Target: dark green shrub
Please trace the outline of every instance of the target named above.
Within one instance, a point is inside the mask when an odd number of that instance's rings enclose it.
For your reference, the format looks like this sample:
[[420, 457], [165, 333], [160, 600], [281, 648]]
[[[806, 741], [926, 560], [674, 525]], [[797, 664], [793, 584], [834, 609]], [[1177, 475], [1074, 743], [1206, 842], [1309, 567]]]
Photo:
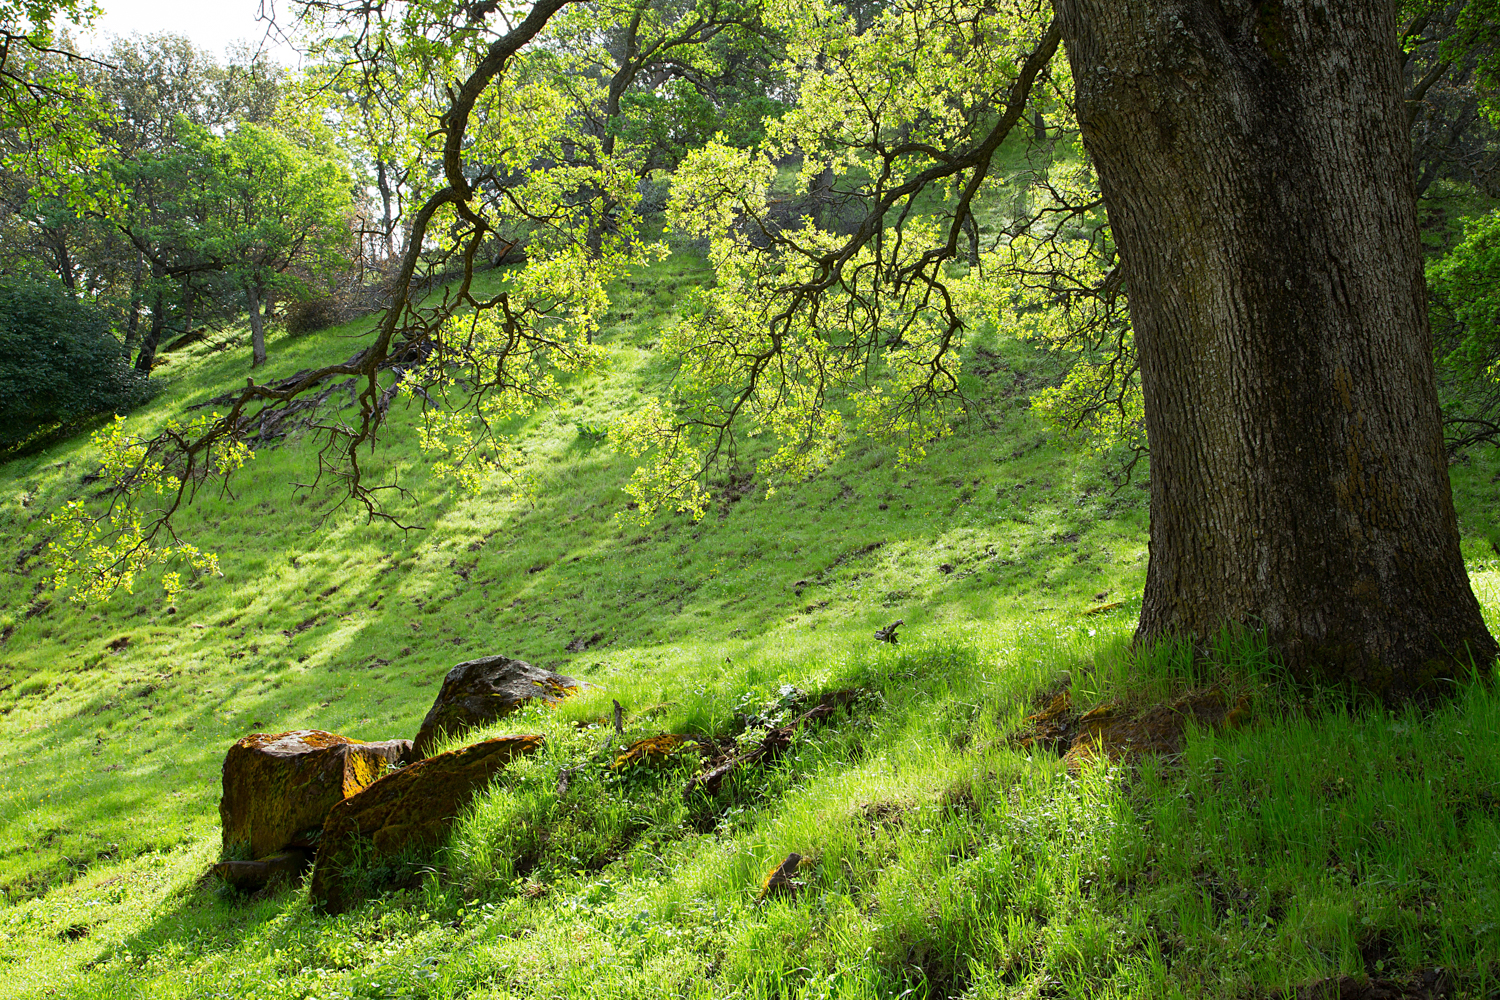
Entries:
[[291, 302], [285, 309], [285, 327], [288, 335], [297, 336], [328, 328], [340, 322], [340, 307], [333, 298], [320, 298], [308, 300]]
[[111, 333], [101, 312], [76, 300], [60, 284], [28, 279], [0, 280], [0, 449], [17, 445], [44, 429], [95, 414], [127, 408], [146, 397], [146, 379], [129, 366], [127, 352]]

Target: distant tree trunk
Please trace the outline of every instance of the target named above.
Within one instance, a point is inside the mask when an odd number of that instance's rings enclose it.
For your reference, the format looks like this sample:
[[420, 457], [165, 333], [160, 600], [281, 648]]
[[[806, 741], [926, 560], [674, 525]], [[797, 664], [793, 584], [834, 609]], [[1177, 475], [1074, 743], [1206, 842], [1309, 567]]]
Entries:
[[[621, 49], [616, 55], [618, 62], [605, 97], [603, 134], [601, 148], [602, 159], [606, 161], [614, 155], [617, 143], [617, 132], [623, 95], [634, 82], [642, 67], [639, 57], [639, 30], [648, 5], [643, 3], [637, 5], [620, 41]], [[618, 208], [618, 202], [607, 191], [600, 189], [600, 215], [591, 222], [587, 240], [590, 251], [597, 255], [602, 247], [604, 234], [614, 228], [614, 214]]]
[[185, 315], [183, 326], [183, 336], [191, 335], [193, 325], [197, 298], [197, 294], [190, 281], [184, 281]]
[[[1446, 163], [1444, 154], [1456, 148], [1465, 133], [1479, 117], [1478, 100], [1471, 97], [1463, 105], [1441, 138], [1434, 140], [1430, 134], [1424, 137], [1426, 141], [1422, 143], [1429, 158], [1417, 174], [1415, 190], [1418, 197], [1424, 195], [1440, 174]], [[1433, 123], [1429, 128], [1433, 132], [1439, 127]]]
[[163, 292], [159, 288], [154, 295], [152, 307], [152, 320], [150, 329], [137, 357], [135, 367], [138, 372], [149, 374], [151, 370], [162, 333], [165, 327], [165, 318], [166, 306]]
[[832, 167], [824, 167], [809, 185], [809, 193], [812, 209], [811, 215], [820, 226], [827, 229], [833, 229], [836, 218], [836, 211], [834, 205], [834, 187], [835, 177]]
[[130, 303], [125, 342], [127, 348], [135, 343], [139, 333], [139, 322], [142, 299], [143, 260], [141, 255], [137, 252], [137, 258], [132, 278]]
[[384, 161], [376, 157], [377, 185], [382, 204], [382, 222], [386, 255], [386, 261], [393, 259], [397, 253], [393, 204], [393, 190]]
[[265, 364], [267, 360], [264, 332], [264, 323], [260, 307], [261, 289], [258, 282], [250, 282], [245, 285], [247, 299], [248, 313], [252, 336], [252, 368]]
[[55, 260], [60, 279], [69, 292], [77, 296], [77, 285], [75, 271], [64, 236], [59, 232], [53, 236], [53, 247]]
[[1230, 622], [1259, 628], [1290, 667], [1400, 698], [1497, 653], [1465, 573], [1449, 482], [1435, 385], [1395, 18], [1390, 0], [1279, 0], [1053, 0], [1074, 74], [1080, 128], [1098, 173], [1125, 272], [1146, 404], [1151, 500], [1150, 558], [1138, 638], [1183, 634], [1204, 638]]

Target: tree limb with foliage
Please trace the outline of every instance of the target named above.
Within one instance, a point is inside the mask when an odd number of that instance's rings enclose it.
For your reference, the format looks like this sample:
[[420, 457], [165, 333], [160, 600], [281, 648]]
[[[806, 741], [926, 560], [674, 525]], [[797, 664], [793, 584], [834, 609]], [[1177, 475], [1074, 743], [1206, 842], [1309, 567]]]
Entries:
[[[624, 267], [658, 257], [663, 248], [643, 241], [627, 212], [636, 197], [634, 173], [608, 161], [558, 171], [564, 146], [599, 141], [577, 129], [577, 109], [542, 74], [504, 73], [567, 0], [543, 0], [519, 18], [500, 17], [507, 29], [490, 37], [481, 18], [453, 20], [452, 10], [425, 18], [425, 5], [398, 5], [405, 19], [394, 25], [384, 19], [386, 4], [365, 5], [361, 14], [364, 38], [392, 30], [392, 43], [370, 42], [369, 53], [395, 52], [397, 41], [436, 50], [439, 64], [462, 68], [436, 133], [442, 182], [413, 214], [412, 231], [372, 343], [348, 359], [270, 385], [250, 385], [235, 394], [220, 417], [130, 442], [139, 468], [122, 461], [110, 465], [115, 494], [124, 498], [145, 469], [158, 467], [184, 485], [205, 468], [234, 470], [216, 458], [264, 420], [265, 413], [286, 407], [334, 378], [358, 380], [358, 412], [352, 421], [319, 424], [324, 442], [314, 486], [333, 479], [371, 516], [397, 521], [379, 499], [397, 484], [368, 481], [359, 449], [373, 445], [393, 402], [402, 395], [441, 403], [424, 411], [423, 444], [438, 456], [437, 469], [469, 487], [489, 472], [513, 470], [513, 451], [503, 442], [484, 444], [496, 423], [558, 397], [562, 380], [601, 363], [601, 350], [591, 342], [608, 281]], [[505, 225], [529, 226], [530, 258], [498, 294], [481, 298], [473, 288], [484, 242]], [[145, 552], [172, 536], [169, 522], [188, 492], [182, 487], [148, 517], [120, 528], [131, 541], [122, 551], [109, 537], [89, 543], [94, 553]], [[106, 583], [131, 564], [124, 555], [92, 561], [70, 548], [59, 557], [92, 567]], [[602, 240], [592, 238], [600, 192], [626, 210]], [[419, 277], [456, 266], [463, 270], [457, 285], [422, 298]], [[310, 13], [338, 18], [338, 8], [312, 3]], [[432, 41], [435, 24], [451, 32]]]
[[93, 0], [0, 0], [0, 131], [5, 137], [0, 157], [7, 169], [41, 178], [41, 190], [80, 208], [91, 204], [88, 176], [102, 158], [96, 126], [107, 117], [95, 94], [79, 79], [80, 64], [92, 63], [59, 41], [54, 22], [61, 21], [86, 26], [99, 11]]
[[[964, 270], [962, 244], [974, 238], [976, 208], [1013, 179], [992, 174], [995, 152], [1019, 131], [1031, 92], [1051, 70], [1061, 37], [1036, 3], [1018, 3], [996, 12], [947, 3], [890, 8], [863, 31], [838, 8], [805, 8], [788, 16], [799, 105], [769, 127], [769, 142], [749, 152], [714, 143], [689, 157], [676, 179], [671, 207], [678, 226], [713, 239], [711, 254], [718, 281], [692, 304], [684, 321], [664, 336], [663, 349], [678, 365], [672, 396], [616, 428], [616, 441], [638, 456], [655, 451], [628, 486], [645, 518], [668, 507], [701, 516], [708, 499], [702, 484], [707, 469], [733, 445], [740, 424], [779, 443], [760, 471], [769, 482], [803, 477], [839, 454], [848, 429], [898, 445], [907, 457], [920, 456], [925, 443], [943, 435], [959, 389], [960, 349], [966, 328], [986, 318], [1009, 317], [1017, 298], [1049, 314], [1060, 300], [1026, 273], [1006, 266], [1097, 242], [1097, 224], [1086, 217], [1098, 207], [1051, 200], [1023, 211], [1016, 240], [995, 241]], [[799, 159], [798, 188], [824, 187], [823, 198], [849, 215], [841, 229], [808, 215], [787, 219], [777, 211], [776, 162]], [[1035, 314], [1027, 328], [1040, 336], [1047, 319]]]

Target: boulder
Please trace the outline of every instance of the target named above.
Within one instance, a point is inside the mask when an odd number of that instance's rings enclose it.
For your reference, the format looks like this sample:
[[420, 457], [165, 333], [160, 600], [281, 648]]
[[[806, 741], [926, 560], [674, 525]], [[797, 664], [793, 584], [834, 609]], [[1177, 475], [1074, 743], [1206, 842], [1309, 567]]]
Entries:
[[310, 889], [312, 900], [330, 914], [343, 913], [362, 899], [365, 887], [358, 871], [380, 856], [388, 859], [403, 852], [439, 844], [456, 818], [468, 804], [512, 759], [539, 751], [546, 743], [542, 735], [518, 735], [492, 739], [418, 761], [379, 780], [357, 794], [339, 801], [330, 809], [324, 823]]
[[414, 742], [414, 753], [419, 758], [427, 756], [435, 742], [444, 735], [452, 736], [491, 723], [535, 699], [556, 702], [584, 685], [575, 680], [531, 665], [523, 661], [502, 656], [491, 656], [459, 663], [450, 670], [432, 707], [424, 719]]
[[223, 765], [221, 815], [224, 859], [264, 858], [291, 846], [310, 847], [330, 808], [340, 800], [369, 786], [394, 765], [410, 758], [411, 741], [399, 740], [369, 743], [318, 730], [305, 730], [274, 734], [255, 734], [237, 741], [228, 751]]

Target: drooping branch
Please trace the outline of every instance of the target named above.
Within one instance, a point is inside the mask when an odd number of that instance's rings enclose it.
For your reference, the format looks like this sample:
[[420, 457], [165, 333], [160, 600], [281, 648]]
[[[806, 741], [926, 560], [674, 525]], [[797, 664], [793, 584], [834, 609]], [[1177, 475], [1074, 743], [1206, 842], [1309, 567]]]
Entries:
[[[167, 504], [152, 512], [148, 525], [136, 527], [129, 548], [112, 565], [93, 568], [96, 575], [106, 578], [164, 539], [177, 541], [172, 518], [198, 487], [218, 470], [214, 456], [279, 423], [289, 410], [310, 409], [304, 402], [333, 379], [349, 379], [339, 387], [355, 390], [359, 411], [353, 424], [327, 423], [315, 425], [326, 437], [314, 486], [329, 474], [341, 480], [349, 498], [363, 505], [369, 516], [400, 523], [381, 508], [378, 493], [398, 486], [365, 483], [358, 448], [374, 441], [398, 388], [393, 378], [432, 350], [440, 326], [462, 307], [480, 305], [467, 293], [474, 266], [473, 250], [487, 227], [469, 203], [476, 195], [473, 182], [465, 175], [463, 152], [474, 106], [517, 53], [537, 36], [555, 13], [576, 0], [540, 0], [520, 22], [489, 44], [470, 73], [452, 91], [452, 101], [438, 128], [443, 135], [442, 186], [427, 198], [414, 215], [410, 238], [371, 344], [343, 362], [303, 371], [289, 378], [258, 386], [251, 378], [245, 387], [216, 400], [229, 408], [216, 421], [190, 424], [191, 434], [175, 425], [136, 448], [137, 468], [167, 469], [178, 483]], [[439, 215], [450, 207], [473, 227], [461, 250], [466, 274], [459, 295], [443, 295], [440, 302], [425, 311], [420, 307], [416, 277]], [[127, 230], [127, 237], [160, 268], [177, 274], [184, 268], [156, 258], [147, 242]], [[117, 484], [111, 512], [129, 492], [132, 473], [126, 472]], [[367, 20], [378, 15], [384, 4], [363, 4], [358, 12]], [[540, 345], [554, 349], [564, 346], [541, 335]], [[521, 316], [507, 317], [519, 333]]]
[[[965, 108], [977, 136], [967, 144], [946, 148], [936, 139], [912, 138], [909, 126], [896, 127], [897, 141], [886, 144], [876, 99], [858, 94], [869, 120], [859, 123], [872, 137], [859, 147], [871, 178], [866, 188], [849, 194], [863, 204], [850, 233], [833, 241], [826, 230], [805, 225], [783, 226], [773, 218], [770, 207], [741, 202], [735, 240], [744, 251], [740, 264], [753, 272], [743, 280], [754, 300], [768, 307], [760, 317], [708, 318], [693, 329], [694, 342], [675, 344], [692, 365], [692, 357], [733, 359], [731, 374], [715, 368], [717, 388], [698, 398], [696, 405], [679, 409], [668, 427], [663, 468], [673, 461], [674, 450], [691, 436], [707, 437], [696, 462], [677, 465], [673, 480], [656, 485], [662, 497], [687, 495], [722, 453], [733, 450], [735, 426], [749, 410], [767, 413], [802, 394], [806, 414], [795, 449], [809, 449], [822, 431], [816, 415], [827, 412], [832, 391], [867, 377], [880, 352], [904, 345], [928, 316], [938, 316], [938, 329], [923, 341], [923, 381], [906, 386], [902, 404], [886, 412], [894, 419], [913, 419], [929, 400], [957, 393], [956, 372], [948, 361], [964, 324], [941, 268], [959, 257], [959, 241], [969, 229], [979, 191], [989, 177], [994, 156], [1024, 117], [1029, 96], [1059, 49], [1060, 31], [1048, 24], [1031, 45], [996, 105]], [[907, 230], [915, 222], [917, 198], [950, 183], [958, 192], [933, 243]], [[724, 189], [704, 191], [703, 200], [736, 199], [737, 175], [730, 170]], [[803, 334], [828, 348], [810, 352], [793, 346]], [[753, 322], [761, 333], [747, 339], [743, 323]]]

